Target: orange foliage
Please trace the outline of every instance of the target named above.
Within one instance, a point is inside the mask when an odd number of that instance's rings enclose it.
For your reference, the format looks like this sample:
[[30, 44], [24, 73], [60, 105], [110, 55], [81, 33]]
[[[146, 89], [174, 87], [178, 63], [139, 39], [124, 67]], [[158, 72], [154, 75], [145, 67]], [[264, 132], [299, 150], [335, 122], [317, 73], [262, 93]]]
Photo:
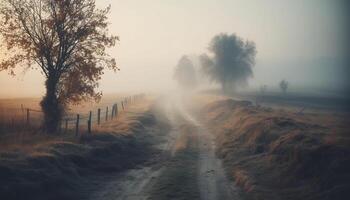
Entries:
[[31, 69], [40, 69], [47, 79], [53, 78], [57, 83], [57, 85], [55, 93], [62, 104], [70, 102], [76, 103], [89, 98], [100, 99], [101, 93], [94, 91], [98, 86], [97, 81], [100, 79], [105, 67], [115, 70], [119, 70], [114, 59], [109, 56], [106, 52], [106, 48], [114, 46], [118, 38], [107, 33], [107, 15], [111, 7], [102, 10], [96, 8], [94, 0], [5, 0], [0, 2], [0, 33], [3, 39], [2, 44], [6, 51], [4, 60], [0, 60], [0, 71], [7, 70], [10, 74], [15, 75], [14, 70], [17, 67], [24, 70]]

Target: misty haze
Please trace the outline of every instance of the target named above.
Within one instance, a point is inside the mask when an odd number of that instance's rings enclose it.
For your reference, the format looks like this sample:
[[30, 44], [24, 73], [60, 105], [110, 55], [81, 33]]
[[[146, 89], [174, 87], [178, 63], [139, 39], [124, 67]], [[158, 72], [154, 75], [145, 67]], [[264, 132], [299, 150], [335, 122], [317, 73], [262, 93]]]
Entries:
[[97, 199], [102, 200], [200, 200], [279, 200], [284, 199], [337, 200], [350, 199], [350, 121], [349, 42], [348, 2], [344, 0], [329, 1], [308, 0], [283, 1], [203, 0], [182, 1], [160, 0], [148, 1], [124, 0], [0, 0], [0, 199], [15, 200]]

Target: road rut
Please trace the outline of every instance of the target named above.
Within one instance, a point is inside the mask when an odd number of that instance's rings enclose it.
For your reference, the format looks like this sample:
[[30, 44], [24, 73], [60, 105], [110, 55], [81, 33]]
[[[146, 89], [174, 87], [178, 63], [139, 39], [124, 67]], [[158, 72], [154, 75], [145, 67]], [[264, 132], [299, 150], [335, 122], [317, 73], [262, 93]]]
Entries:
[[114, 180], [107, 184], [99, 191], [95, 193], [92, 199], [111, 200], [139, 200], [148, 199], [152, 200], [179, 199], [223, 200], [240, 200], [239, 190], [227, 178], [220, 159], [215, 156], [215, 142], [213, 136], [209, 133], [207, 128], [194, 118], [185, 108], [182, 104], [169, 101], [161, 107], [168, 120], [171, 129], [163, 143], [154, 146], [161, 149], [163, 153], [160, 155], [165, 159], [159, 159], [159, 162], [152, 165], [130, 170], [120, 175]]

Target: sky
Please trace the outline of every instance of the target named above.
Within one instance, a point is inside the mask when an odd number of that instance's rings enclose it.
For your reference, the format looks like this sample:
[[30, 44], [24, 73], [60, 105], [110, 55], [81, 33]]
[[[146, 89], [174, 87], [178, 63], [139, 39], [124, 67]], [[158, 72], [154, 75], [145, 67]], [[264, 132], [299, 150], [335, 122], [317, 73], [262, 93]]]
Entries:
[[[97, 0], [98, 7], [105, 7], [110, 4], [111, 8], [109, 32], [120, 37], [120, 42], [114, 47], [109, 49], [109, 53], [116, 59], [121, 71], [117, 72], [106, 71], [101, 81], [99, 90], [105, 93], [152, 91], [170, 89], [176, 87], [173, 77], [173, 72], [178, 60], [185, 54], [195, 56], [207, 52], [208, 44], [213, 36], [219, 33], [235, 33], [241, 37], [255, 42], [258, 52], [254, 69], [254, 77], [250, 82], [251, 88], [264, 84], [275, 88], [280, 80], [286, 79], [290, 82], [291, 88], [312, 88], [334, 90], [341, 88], [345, 83], [345, 72], [349, 72], [341, 60], [345, 57], [346, 45], [346, 12], [345, 1], [338, 0], [295, 0], [291, 1], [283, 0], [249, 0], [154, 0], [150, 1], [138, 0]], [[19, 69], [16, 77], [9, 77], [7, 72], [0, 72], [0, 98], [42, 96], [44, 92], [44, 79], [39, 71], [30, 71], [23, 73]]]

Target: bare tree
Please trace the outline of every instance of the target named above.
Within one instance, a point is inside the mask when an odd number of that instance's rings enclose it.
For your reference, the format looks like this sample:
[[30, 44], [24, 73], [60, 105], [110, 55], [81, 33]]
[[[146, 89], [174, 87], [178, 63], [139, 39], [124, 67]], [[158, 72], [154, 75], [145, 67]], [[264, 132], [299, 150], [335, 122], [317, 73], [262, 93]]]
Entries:
[[284, 94], [286, 94], [289, 84], [286, 80], [282, 80], [279, 84], [280, 88]]
[[44, 127], [47, 132], [55, 132], [62, 117], [64, 110], [69, 103], [78, 103], [91, 98], [97, 100], [101, 97], [101, 93], [94, 91], [98, 86], [98, 81], [103, 73], [103, 69], [107, 67], [114, 70], [118, 70], [115, 60], [106, 53], [106, 48], [114, 46], [118, 37], [109, 35], [107, 31], [107, 17], [110, 7], [103, 9], [96, 9], [95, 0], [2, 0], [0, 6], [0, 32], [3, 38], [2, 42], [6, 49], [6, 57], [0, 61], [0, 70], [7, 70], [10, 74], [15, 75], [14, 70], [17, 66], [25, 71], [29, 69], [39, 69], [46, 79], [45, 85], [46, 89], [46, 93], [41, 102], [41, 106], [45, 116], [44, 123]]

